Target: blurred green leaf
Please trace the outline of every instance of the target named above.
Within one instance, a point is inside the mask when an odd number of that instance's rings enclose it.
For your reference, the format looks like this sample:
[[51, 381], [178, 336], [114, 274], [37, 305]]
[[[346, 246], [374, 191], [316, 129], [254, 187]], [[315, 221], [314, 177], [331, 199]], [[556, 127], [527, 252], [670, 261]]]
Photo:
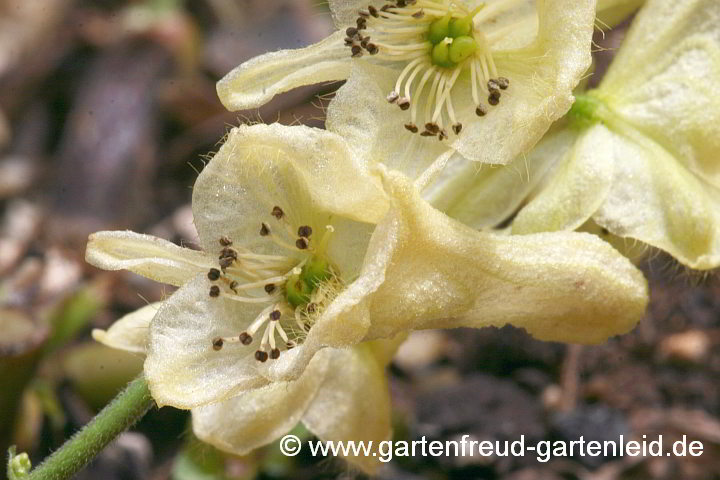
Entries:
[[141, 373], [144, 359], [139, 355], [111, 348], [101, 344], [91, 341], [78, 345], [72, 346], [65, 356], [62, 364], [64, 373], [70, 380], [78, 393], [92, 408], [99, 410], [120, 392], [130, 381]]
[[5, 451], [9, 445], [20, 400], [26, 386], [33, 377], [34, 370], [41, 355], [41, 348], [47, 337], [47, 329], [35, 322], [22, 312], [4, 309], [0, 311], [0, 330], [2, 334], [0, 338], [0, 378], [2, 382], [2, 394], [0, 394], [0, 451]]
[[76, 337], [78, 333], [84, 329], [89, 323], [92, 318], [105, 305], [105, 299], [93, 287], [85, 287], [72, 295], [64, 301], [55, 309], [50, 318], [51, 336], [45, 348], [45, 353], [51, 352], [61, 347]]

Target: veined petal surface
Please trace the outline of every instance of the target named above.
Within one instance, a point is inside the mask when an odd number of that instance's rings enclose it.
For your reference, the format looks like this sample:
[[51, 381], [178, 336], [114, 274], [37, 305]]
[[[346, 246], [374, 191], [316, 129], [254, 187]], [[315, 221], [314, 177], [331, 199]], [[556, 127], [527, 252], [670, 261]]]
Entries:
[[278, 381], [254, 390], [245, 392], [226, 400], [192, 409], [192, 423], [193, 431], [198, 438], [224, 451], [237, 455], [245, 455], [251, 451], [272, 442], [292, 429], [302, 418], [326, 378], [329, 368], [342, 370], [344, 365], [330, 362], [337, 356], [333, 350], [327, 349], [315, 355], [301, 376], [295, 381]]
[[[504, 236], [474, 231], [442, 214], [420, 200], [417, 193], [398, 173], [384, 173], [385, 182], [396, 206], [391, 209], [391, 218], [379, 225], [386, 237], [395, 239], [391, 264], [386, 273], [386, 281], [372, 298], [371, 317], [374, 321], [368, 336], [387, 337], [394, 332], [407, 329], [500, 326], [508, 323], [525, 329], [538, 339], [578, 343], [601, 343], [611, 336], [627, 332], [641, 319], [647, 302], [647, 284], [640, 271], [608, 244], [589, 234], [569, 232], [514, 236]], [[379, 247], [371, 242], [369, 252]]]
[[349, 75], [350, 59], [343, 41], [344, 32], [338, 31], [319, 42], [301, 49], [280, 50], [259, 56], [245, 62], [226, 75], [217, 85], [217, 93], [224, 106], [229, 110], [234, 111], [256, 108], [268, 102], [276, 95], [301, 86], [341, 80], [345, 79]]
[[[337, 350], [332, 360], [334, 368], [329, 369], [328, 373], [315, 398], [302, 419], [303, 424], [321, 440], [339, 442], [372, 442], [376, 452], [379, 443], [391, 438], [390, 414], [391, 408], [389, 387], [384, 370], [385, 364], [378, 361], [368, 345], [362, 345], [351, 349]], [[345, 456], [344, 459], [372, 474], [380, 466], [377, 456]]]
[[158, 282], [178, 286], [182, 285], [199, 272], [206, 271], [213, 266], [212, 259], [203, 252], [180, 247], [166, 240], [148, 235], [127, 231], [101, 231], [90, 235], [86, 250], [86, 261], [94, 266], [107, 270], [128, 270]]
[[151, 323], [149, 347], [144, 369], [153, 397], [160, 406], [168, 405], [186, 409], [227, 399], [243, 391], [263, 386], [270, 382], [257, 373], [257, 362], [254, 357], [255, 347], [238, 344], [229, 345], [219, 351], [212, 349], [212, 338], [237, 335], [255, 318], [261, 308], [237, 302], [212, 299], [207, 293], [211, 285], [204, 274], [185, 284], [165, 301]]
[[150, 323], [158, 311], [163, 302], [155, 302], [147, 305], [122, 317], [113, 323], [108, 330], [96, 329], [91, 330], [93, 339], [109, 347], [135, 353], [146, 354], [148, 345]]
[[516, 234], [535, 233], [547, 231], [575, 230], [585, 223], [596, 211], [605, 199], [613, 181], [614, 159], [613, 140], [610, 132], [602, 126], [596, 126], [577, 135], [572, 131], [568, 132], [569, 143], [558, 146], [552, 155], [556, 156], [558, 164], [541, 192], [520, 211], [512, 223], [512, 233]]

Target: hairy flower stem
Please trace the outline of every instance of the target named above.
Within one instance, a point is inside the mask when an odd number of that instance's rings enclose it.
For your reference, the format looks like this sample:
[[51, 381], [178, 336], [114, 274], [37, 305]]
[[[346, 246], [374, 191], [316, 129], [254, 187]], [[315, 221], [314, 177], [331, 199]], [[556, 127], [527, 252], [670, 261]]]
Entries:
[[101, 450], [121, 433], [141, 419], [154, 404], [145, 378], [141, 376], [134, 380], [109, 404], [81, 430], [73, 436], [48, 458], [44, 461], [25, 478], [29, 480], [63, 480], [71, 477], [91, 461]]

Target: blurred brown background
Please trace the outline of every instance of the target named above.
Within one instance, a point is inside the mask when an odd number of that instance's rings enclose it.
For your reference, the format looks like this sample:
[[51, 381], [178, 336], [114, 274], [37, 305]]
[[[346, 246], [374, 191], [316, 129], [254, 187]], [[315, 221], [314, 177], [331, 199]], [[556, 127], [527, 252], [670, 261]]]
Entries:
[[[333, 29], [326, 6], [312, 0], [160, 0], [144, 1], [0, 0], [0, 335], [0, 449], [14, 442], [37, 462], [83, 424], [141, 368], [142, 359], [106, 349], [88, 339], [92, 327], [106, 327], [121, 315], [167, 295], [168, 289], [130, 274], [101, 272], [83, 263], [86, 235], [100, 229], [132, 229], [191, 245], [194, 239], [189, 200], [195, 176], [228, 127], [250, 119], [323, 126], [319, 96], [332, 92], [336, 84], [305, 88], [281, 96], [259, 111], [228, 113], [216, 99], [214, 82], [242, 61], [266, 51], [303, 46], [323, 38]], [[466, 433], [476, 440], [515, 440], [523, 433], [529, 441], [562, 439], [616, 440], [619, 434], [635, 437], [664, 435], [668, 441], [684, 435], [703, 442], [706, 452], [699, 458], [566, 458], [540, 464], [532, 458], [398, 458], [380, 477], [391, 479], [506, 479], [511, 480], [720, 479], [720, 286], [715, 277], [691, 275], [660, 254], [642, 266], [650, 278], [653, 298], [647, 317], [634, 332], [600, 347], [578, 347], [538, 342], [514, 329], [450, 332], [425, 332], [412, 336], [391, 367], [397, 440], [455, 439]], [[80, 478], [127, 479], [290, 478], [353, 478], [341, 462], [301, 457], [281, 457], [275, 444], [247, 458], [229, 458], [196, 442], [187, 431], [187, 414], [166, 408], [151, 413], [135, 430], [120, 437]], [[623, 27], [597, 42], [612, 48], [620, 43]], [[605, 51], [600, 65], [613, 55]]]

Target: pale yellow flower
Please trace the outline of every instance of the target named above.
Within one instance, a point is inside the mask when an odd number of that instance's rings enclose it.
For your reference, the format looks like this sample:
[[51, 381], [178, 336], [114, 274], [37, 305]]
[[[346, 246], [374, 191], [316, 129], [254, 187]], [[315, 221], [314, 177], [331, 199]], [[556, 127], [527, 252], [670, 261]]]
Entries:
[[[655, 1], [648, 2], [636, 18], [623, 45], [599, 87], [579, 97], [571, 112], [570, 121], [558, 125], [526, 158], [517, 158], [505, 172], [487, 170], [476, 177], [466, 174], [472, 166], [458, 162], [448, 168], [442, 181], [429, 188], [431, 201], [452, 215], [475, 226], [489, 226], [518, 207], [533, 190], [532, 200], [519, 212], [512, 225], [513, 234], [578, 228], [590, 219], [619, 237], [637, 240], [665, 251], [687, 266], [698, 269], [711, 269], [720, 265], [720, 14], [720, 2], [711, 0]], [[495, 217], [477, 209], [485, 199], [492, 197], [499, 207]]]
[[483, 2], [475, 0], [399, 0], [386, 4], [372, 0], [329, 0], [338, 31], [319, 43], [303, 49], [274, 52], [255, 58], [239, 66], [218, 83], [218, 94], [227, 108], [235, 110], [258, 107], [277, 94], [302, 85], [350, 78], [345, 87], [347, 100], [340, 106], [331, 104], [337, 125], [352, 124], [358, 115], [370, 115], [369, 121], [377, 126], [375, 136], [365, 135], [368, 142], [392, 144], [386, 148], [405, 153], [406, 147], [423, 152], [437, 148], [438, 139], [467, 158], [492, 163], [506, 163], [518, 154], [528, 151], [541, 137], [553, 122], [567, 112], [573, 101], [572, 91], [591, 63], [590, 51], [596, 0], [498, 0]]
[[158, 281], [180, 286], [161, 306], [151, 324], [145, 374], [156, 402], [188, 409], [225, 400], [249, 390], [299, 378], [314, 355], [324, 347], [341, 348], [369, 340], [392, 337], [413, 329], [517, 325], [540, 339], [594, 344], [632, 328], [642, 315], [647, 301], [646, 283], [640, 272], [607, 244], [590, 235], [568, 232], [509, 237], [477, 232], [447, 217], [423, 201], [405, 175], [380, 169], [378, 178], [356, 163], [342, 137], [327, 131], [303, 127], [256, 125], [237, 128], [199, 176], [193, 194], [194, 219], [204, 251], [186, 249], [157, 238], [130, 232], [98, 232], [90, 237], [86, 257], [93, 265], [112, 270], [127, 269]]
[[[339, 442], [372, 442], [376, 445], [391, 438], [390, 397], [385, 367], [404, 338], [401, 334], [396, 339], [367, 342], [348, 349], [325, 348], [316, 354], [301, 375], [296, 380], [274, 382], [260, 388], [242, 393], [229, 399], [191, 409], [193, 432], [197, 437], [223, 451], [237, 455], [244, 455], [285, 435], [300, 422], [321, 440]], [[108, 346], [135, 353], [146, 354], [149, 341], [151, 322], [162, 303], [153, 303], [119, 319], [107, 331], [95, 329], [92, 337]], [[379, 465], [379, 456], [350, 456], [345, 459], [369, 473], [373, 473]]]

